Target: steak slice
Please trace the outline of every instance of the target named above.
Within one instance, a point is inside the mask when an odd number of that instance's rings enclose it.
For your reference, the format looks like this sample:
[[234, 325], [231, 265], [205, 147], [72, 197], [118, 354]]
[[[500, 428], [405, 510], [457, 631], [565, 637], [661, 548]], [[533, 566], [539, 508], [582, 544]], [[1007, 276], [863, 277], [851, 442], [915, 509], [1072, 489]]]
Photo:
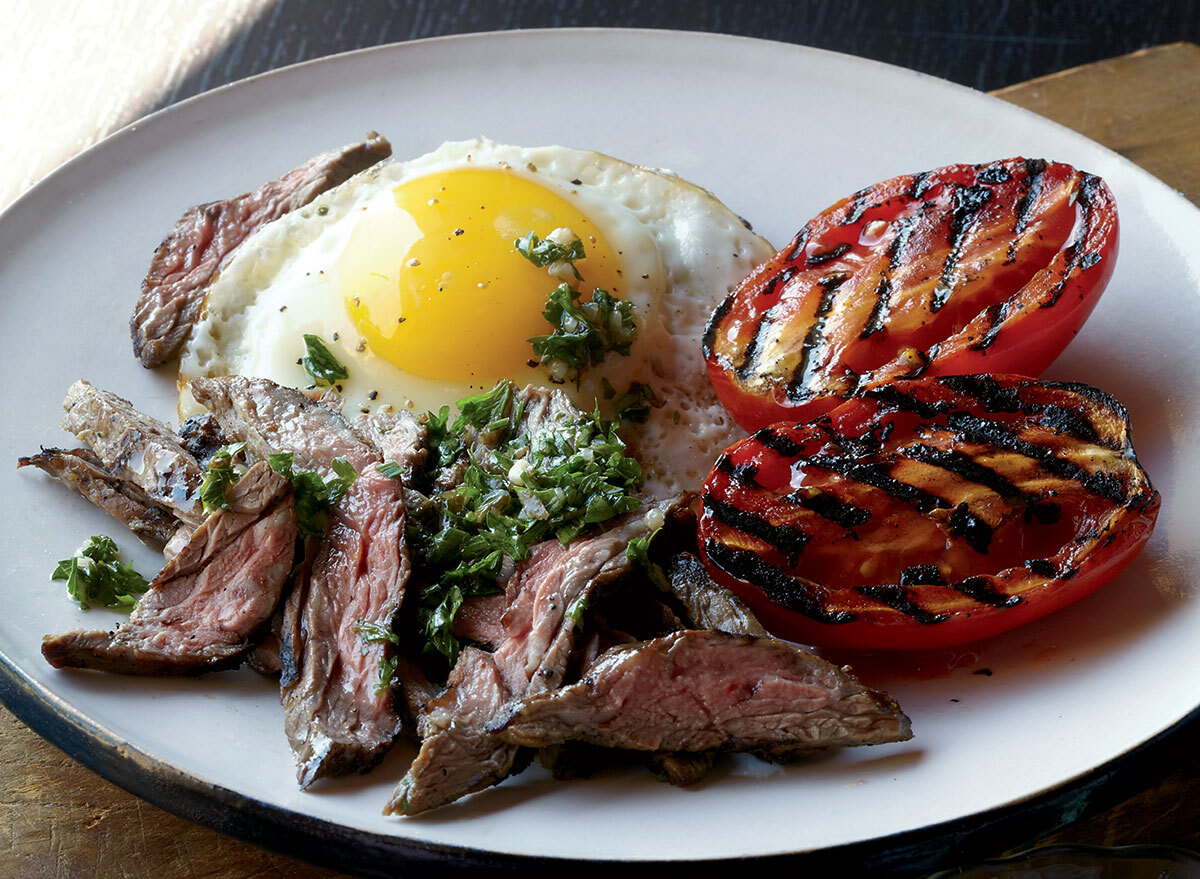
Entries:
[[698, 558], [691, 554], [680, 552], [670, 558], [667, 568], [668, 582], [672, 593], [684, 607], [694, 628], [723, 631], [729, 634], [766, 637], [767, 633], [749, 608], [731, 591], [713, 581]]
[[888, 695], [864, 687], [845, 671], [800, 648], [783, 641], [707, 631], [686, 630], [638, 644], [617, 646], [600, 657], [579, 682], [552, 692], [529, 696], [511, 708], [511, 713], [488, 725], [510, 744], [540, 747], [574, 740], [614, 748], [661, 752], [752, 751], [773, 758], [788, 758], [819, 748], [900, 741], [911, 738], [910, 721]]
[[391, 155], [391, 146], [385, 138], [371, 131], [364, 141], [320, 154], [251, 193], [190, 208], [155, 251], [130, 323], [134, 353], [146, 367], [158, 366], [174, 356], [200, 315], [207, 287], [234, 250], [253, 233], [270, 222], [311, 202], [314, 198]]
[[401, 722], [394, 700], [389, 678], [383, 678], [383, 663], [392, 657], [390, 644], [366, 644], [357, 628], [361, 623], [390, 630], [411, 569], [404, 537], [405, 511], [401, 481], [380, 475], [373, 466], [366, 468], [331, 512], [331, 524], [320, 544], [310, 575], [293, 590], [286, 603], [281, 635], [281, 698], [285, 711], [285, 729], [297, 762], [299, 786], [307, 787], [319, 778], [367, 771], [382, 758], [400, 730]]
[[212, 378], [197, 378], [190, 385], [193, 397], [211, 411], [226, 435], [242, 437], [254, 455], [263, 459], [275, 452], [292, 452], [295, 470], [316, 470], [326, 477], [332, 474], [330, 467], [333, 458], [343, 457], [359, 472], [381, 461], [380, 453], [341, 414], [326, 406], [312, 400], [301, 391], [279, 385], [269, 380], [234, 375]]
[[107, 469], [94, 453], [86, 449], [66, 450], [51, 448], [34, 455], [18, 459], [18, 467], [35, 466], [59, 480], [79, 495], [88, 500], [125, 525], [143, 542], [157, 549], [162, 549], [180, 526], [174, 513], [153, 502], [146, 493], [133, 483]]
[[382, 664], [392, 659], [391, 644], [366, 644], [356, 626], [364, 624], [390, 630], [411, 570], [404, 534], [406, 517], [402, 481], [379, 474], [380, 452], [332, 408], [300, 392], [264, 379], [227, 376], [197, 379], [191, 385], [194, 397], [213, 412], [225, 434], [243, 437], [254, 455], [264, 457], [277, 452], [292, 452], [295, 470], [314, 470], [328, 477], [334, 457], [344, 457], [360, 475], [331, 512], [329, 530], [315, 545], [310, 571], [301, 576], [286, 601], [280, 634], [281, 698], [285, 711], [285, 729], [297, 762], [299, 785], [306, 788], [319, 778], [367, 771], [383, 757], [402, 725], [388, 681], [381, 681]]
[[412, 484], [425, 467], [428, 457], [428, 432], [426, 426], [415, 416], [404, 410], [390, 410], [357, 417], [352, 425], [366, 439], [374, 444], [385, 461], [393, 461], [400, 465], [406, 486]]
[[557, 688], [563, 681], [575, 634], [575, 617], [596, 587], [621, 575], [631, 565], [625, 552], [631, 539], [645, 536], [652, 530], [646, 519], [658, 522], [673, 500], [624, 516], [606, 531], [577, 539], [566, 548], [554, 539], [537, 545], [529, 558], [520, 564], [508, 587], [508, 607], [503, 618], [504, 638], [492, 655], [470, 647], [461, 654], [445, 691], [430, 704], [418, 727], [423, 739], [420, 751], [383, 811], [412, 815], [438, 807], [503, 780], [511, 773], [518, 749], [487, 730], [507, 702]]
[[297, 528], [289, 481], [260, 462], [230, 489], [230, 509], [217, 511], [196, 530], [186, 547], [163, 568], [136, 606], [129, 620], [114, 632], [78, 631], [47, 637], [41, 646], [44, 657], [55, 667], [87, 668], [126, 674], [153, 675], [196, 674], [237, 665], [278, 604], [282, 587], [292, 566]]
[[129, 481], [142, 490], [151, 501], [172, 511], [184, 523], [198, 525], [203, 517], [198, 493], [205, 471], [189, 452], [175, 433], [163, 423], [138, 411], [126, 400], [81, 380], [70, 386], [63, 404], [65, 414], [61, 426], [90, 448], [105, 468], [115, 476]]

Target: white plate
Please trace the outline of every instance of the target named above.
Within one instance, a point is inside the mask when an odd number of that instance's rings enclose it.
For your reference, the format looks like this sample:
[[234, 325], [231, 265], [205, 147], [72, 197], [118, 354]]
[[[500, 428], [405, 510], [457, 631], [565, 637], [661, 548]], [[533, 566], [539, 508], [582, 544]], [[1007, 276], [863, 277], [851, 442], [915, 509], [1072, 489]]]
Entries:
[[[130, 126], [55, 172], [0, 218], [0, 351], [4, 353], [0, 472], [6, 527], [0, 532], [0, 649], [11, 668], [5, 696], [22, 713], [94, 766], [168, 807], [278, 845], [272, 825], [310, 833], [334, 850], [351, 844], [380, 852], [442, 852], [441, 846], [551, 857], [628, 859], [722, 857], [813, 851], [907, 833], [1023, 802], [1089, 776], [1089, 773], [1175, 725], [1200, 705], [1200, 212], [1120, 156], [1005, 102], [908, 71], [807, 48], [700, 34], [631, 31], [510, 32], [390, 46], [305, 64], [208, 93]], [[671, 169], [713, 191], [778, 245], [825, 205], [876, 180], [960, 161], [984, 161], [1016, 154], [1052, 157], [1101, 174], [1121, 205], [1122, 243], [1117, 273], [1085, 330], [1048, 374], [1100, 385], [1130, 407], [1141, 459], [1166, 500], [1148, 549], [1119, 580], [1079, 604], [1011, 634], [924, 661], [920, 674], [891, 673], [863, 665], [871, 681], [890, 688], [912, 717], [916, 737], [908, 744], [848, 751], [822, 762], [779, 768], [749, 758], [734, 761], [696, 791], [659, 784], [647, 772], [613, 772], [584, 783], [553, 783], [537, 770], [424, 819], [382, 818], [379, 807], [405, 766], [405, 753], [395, 754], [365, 777], [301, 793], [296, 786], [273, 685], [249, 672], [161, 681], [57, 671], [45, 665], [38, 652], [42, 634], [116, 621], [104, 612], [74, 610], [60, 584], [47, 579], [53, 565], [92, 533], [115, 533], [143, 570], [154, 570], [154, 556], [100, 513], [34, 471], [14, 472], [17, 455], [71, 439], [56, 429], [65, 388], [77, 377], [120, 393], [159, 417], [171, 417], [175, 387], [170, 373], [144, 371], [131, 356], [127, 322], [149, 255], [185, 206], [249, 189], [321, 149], [357, 138], [374, 127], [391, 138], [399, 157], [416, 156], [443, 141], [481, 135], [519, 144], [559, 142]], [[951, 825], [966, 833], [985, 825], [982, 816]]]

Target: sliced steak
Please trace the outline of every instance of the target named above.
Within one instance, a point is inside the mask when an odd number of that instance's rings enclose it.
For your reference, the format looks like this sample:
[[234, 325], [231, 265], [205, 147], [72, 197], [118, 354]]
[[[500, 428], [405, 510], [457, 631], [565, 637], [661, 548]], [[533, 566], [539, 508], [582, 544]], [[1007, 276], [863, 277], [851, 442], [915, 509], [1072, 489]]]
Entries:
[[75, 492], [91, 502], [125, 525], [145, 543], [157, 549], [163, 549], [180, 524], [174, 513], [152, 501], [144, 491], [124, 477], [109, 470], [93, 452], [84, 449], [66, 450], [52, 448], [43, 450], [38, 454], [18, 459], [18, 467], [35, 466], [58, 479]]
[[205, 468], [220, 449], [231, 442], [221, 429], [218, 421], [210, 412], [190, 417], [184, 421], [178, 432], [179, 438], [185, 449], [196, 459], [200, 466]]
[[469, 597], [464, 600], [453, 621], [453, 633], [458, 637], [493, 650], [504, 641], [503, 617], [507, 602], [505, 595], [497, 595]]
[[204, 470], [172, 430], [157, 420], [139, 412], [126, 400], [81, 380], [70, 387], [63, 404], [65, 413], [61, 426], [72, 433], [93, 451], [104, 467], [114, 475], [131, 482], [143, 491], [151, 501], [170, 510], [184, 522], [197, 526], [202, 517], [198, 491], [204, 477]]
[[402, 482], [377, 472], [382, 454], [332, 408], [298, 391], [261, 379], [228, 376], [195, 380], [191, 386], [194, 397], [213, 412], [226, 433], [244, 438], [255, 456], [291, 451], [295, 470], [314, 470], [328, 477], [334, 457], [344, 457], [360, 474], [343, 499], [332, 509], [329, 530], [316, 544], [310, 571], [297, 582], [286, 602], [280, 635], [281, 697], [285, 710], [285, 728], [297, 762], [299, 784], [306, 788], [319, 778], [367, 771], [383, 757], [402, 725], [389, 685], [381, 680], [381, 663], [393, 658], [390, 644], [366, 645], [356, 626], [365, 623], [390, 629], [411, 570], [404, 534], [406, 518]]
[[130, 322], [134, 353], [146, 368], [169, 361], [186, 338], [201, 312], [206, 288], [234, 250], [253, 233], [270, 222], [311, 202], [314, 198], [392, 154], [388, 140], [371, 131], [364, 141], [323, 153], [248, 194], [191, 208], [177, 222], [174, 229], [156, 249]]
[[381, 664], [391, 656], [390, 644], [366, 644], [355, 625], [365, 623], [390, 629], [411, 569], [404, 537], [405, 515], [401, 481], [383, 476], [372, 466], [364, 468], [343, 499], [332, 509], [331, 524], [319, 548], [309, 576], [292, 591], [285, 608], [280, 656], [282, 665], [281, 696], [285, 711], [285, 728], [297, 762], [299, 784], [306, 788], [318, 778], [367, 771], [383, 757], [402, 726], [388, 681], [381, 681]]
[[152, 675], [197, 674], [238, 664], [279, 601], [281, 589], [292, 566], [297, 528], [289, 481], [258, 463], [230, 491], [230, 508], [211, 515], [195, 532], [187, 546], [164, 567], [137, 604], [129, 620], [114, 632], [78, 631], [45, 638], [42, 647], [43, 656], [55, 667], [89, 668], [118, 673]]
[[798, 647], [782, 641], [706, 631], [686, 630], [639, 644], [615, 647], [600, 657], [579, 682], [555, 691], [530, 696], [512, 707], [509, 715], [489, 724], [508, 743], [538, 747], [577, 740], [607, 747], [659, 752], [752, 751], [772, 757], [787, 757], [818, 748], [900, 741], [911, 737], [910, 721], [888, 695], [862, 687], [849, 673]]
[[626, 551], [630, 540], [649, 534], [648, 517], [657, 522], [672, 502], [664, 502], [623, 517], [607, 530], [593, 536], [578, 538], [568, 548], [553, 540], [539, 544], [528, 559], [521, 563], [509, 584], [508, 607], [503, 618], [504, 638], [492, 655], [470, 647], [459, 658], [445, 692], [432, 702], [419, 727], [423, 740], [419, 754], [385, 806], [385, 813], [417, 814], [443, 805], [503, 780], [512, 770], [518, 748], [497, 738], [486, 726], [501, 715], [501, 707], [512, 700], [551, 690], [562, 684], [575, 636], [575, 616], [597, 586], [621, 575], [629, 566]]
[[668, 581], [673, 594], [686, 611], [694, 628], [723, 631], [729, 634], [765, 637], [767, 633], [747, 605], [729, 590], [713, 581], [698, 558], [689, 553], [679, 553], [671, 557], [667, 567]]
[[428, 434], [425, 425], [415, 416], [408, 411], [394, 409], [356, 418], [353, 425], [359, 433], [378, 448], [384, 461], [395, 461], [402, 469], [402, 477], [407, 485], [412, 483], [425, 468], [428, 455]]
[[293, 452], [295, 470], [315, 470], [326, 476], [331, 474], [330, 465], [334, 458], [343, 457], [360, 473], [381, 460], [379, 452], [340, 413], [312, 400], [300, 391], [282, 386], [266, 379], [226, 376], [215, 378], [197, 378], [190, 385], [193, 397], [211, 411], [227, 435], [241, 437], [257, 457], [265, 459], [270, 453]]

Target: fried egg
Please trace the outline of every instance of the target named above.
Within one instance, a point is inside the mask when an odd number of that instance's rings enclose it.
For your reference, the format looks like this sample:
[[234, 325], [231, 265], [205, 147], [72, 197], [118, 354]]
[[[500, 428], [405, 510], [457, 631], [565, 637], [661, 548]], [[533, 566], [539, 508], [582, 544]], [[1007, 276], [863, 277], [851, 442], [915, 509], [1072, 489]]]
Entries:
[[[657, 404], [643, 423], [625, 422], [621, 433], [644, 467], [647, 491], [660, 496], [698, 487], [720, 451], [742, 435], [718, 402], [706, 376], [700, 341], [709, 313], [744, 276], [774, 250], [710, 193], [668, 172], [640, 167], [597, 153], [560, 147], [522, 148], [482, 140], [448, 143], [417, 160], [383, 162], [261, 229], [243, 243], [209, 288], [202, 317], [190, 336], [180, 365], [181, 416], [199, 411], [186, 387], [194, 377], [241, 373], [303, 388], [314, 381], [304, 369], [305, 334], [317, 335], [350, 375], [337, 385], [348, 415], [389, 407], [435, 411], [461, 397], [489, 389], [500, 379], [562, 389], [582, 408], [612, 417], [611, 403], [638, 381], [652, 388]], [[627, 357], [611, 351], [601, 364], [583, 370], [577, 381], [558, 382], [534, 356], [529, 338], [553, 331], [543, 314], [548, 296], [566, 276], [587, 302], [596, 287], [630, 304], [637, 331]], [[575, 280], [563, 264], [538, 267], [518, 252], [514, 242], [532, 231], [541, 239], [580, 239], [585, 256], [574, 263], [583, 280]]]

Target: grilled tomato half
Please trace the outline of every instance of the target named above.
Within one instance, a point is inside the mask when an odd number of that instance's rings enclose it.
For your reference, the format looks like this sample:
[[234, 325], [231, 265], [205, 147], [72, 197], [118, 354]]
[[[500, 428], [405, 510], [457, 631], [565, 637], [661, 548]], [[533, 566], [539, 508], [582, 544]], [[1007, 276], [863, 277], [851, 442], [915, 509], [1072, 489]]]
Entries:
[[1039, 375], [1058, 355], [1083, 325], [1112, 274], [1118, 242], [1118, 218], [1112, 193], [1100, 178], [1061, 163], [1015, 158], [984, 165], [954, 165], [880, 182], [836, 203], [805, 225], [789, 244], [747, 277], [714, 311], [703, 339], [709, 377], [728, 412], [748, 431], [782, 420], [804, 421], [828, 411], [862, 387], [878, 382], [919, 376], [991, 372]]
[[973, 375], [904, 380], [871, 388], [810, 423], [770, 425], [726, 450], [704, 485], [698, 535], [712, 577], [738, 593], [775, 635], [814, 645], [894, 649], [931, 649], [998, 634], [1060, 608], [1088, 594], [1116, 576], [1140, 550], [1153, 530], [1161, 499], [1134, 455], [1127, 411], [1108, 394], [1083, 384], [1042, 381], [1011, 375]]

